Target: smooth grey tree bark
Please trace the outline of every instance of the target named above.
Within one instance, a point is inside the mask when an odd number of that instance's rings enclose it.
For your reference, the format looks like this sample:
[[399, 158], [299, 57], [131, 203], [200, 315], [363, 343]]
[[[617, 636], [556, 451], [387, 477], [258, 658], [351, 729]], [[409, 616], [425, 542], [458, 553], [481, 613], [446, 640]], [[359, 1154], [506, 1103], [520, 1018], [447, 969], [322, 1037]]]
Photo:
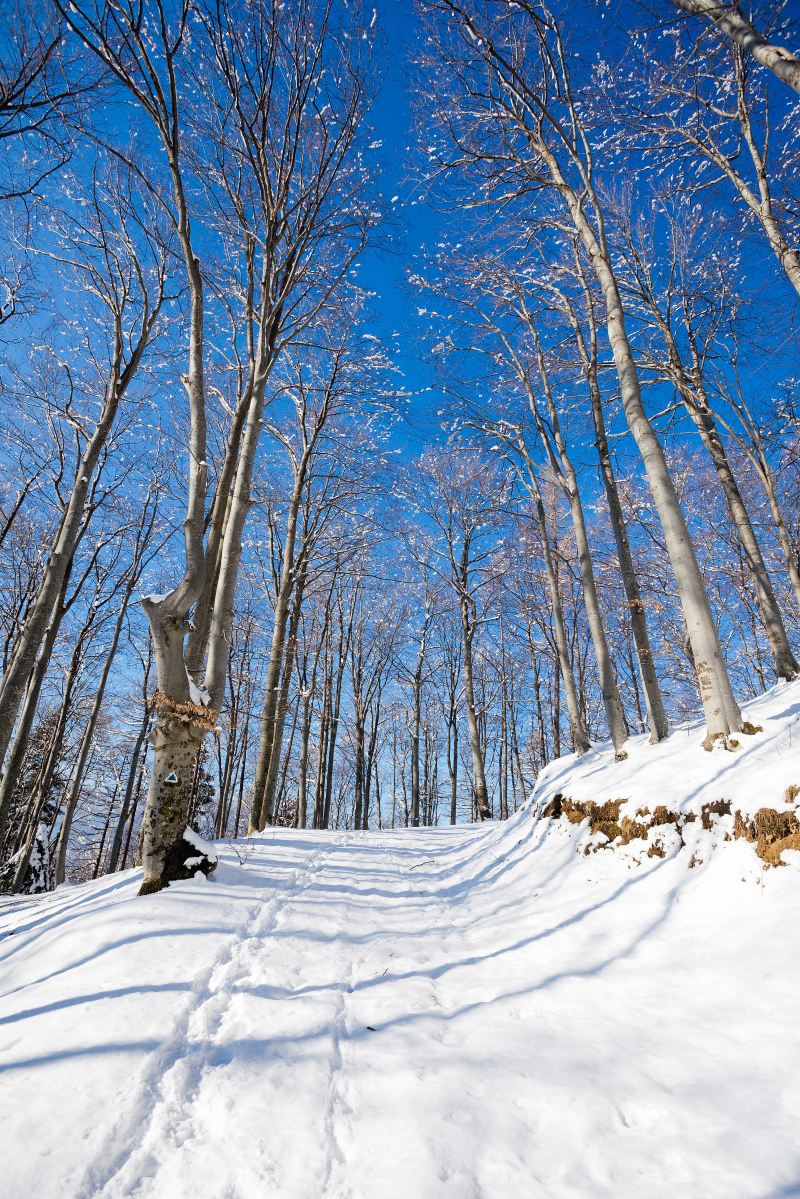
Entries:
[[[139, 327], [132, 334], [125, 321], [130, 299], [124, 290], [115, 288], [113, 279], [106, 281], [104, 295], [110, 311], [112, 330], [111, 363], [99, 415], [90, 434], [84, 437], [83, 449], [76, 463], [72, 482], [36, 595], [28, 610], [0, 685], [0, 763], [5, 758], [25, 692], [49, 625], [58, 618], [57, 598], [71, 566], [87, 517], [87, 507], [101, 457], [111, 435], [121, 402], [136, 375], [146, 348], [153, 335], [163, 299], [165, 279], [161, 276], [155, 296], [141, 295], [143, 306]], [[113, 247], [109, 247], [109, 258], [113, 260]]]
[[106, 688], [133, 592], [138, 584], [145, 564], [144, 557], [153, 529], [157, 513], [157, 505], [149, 496], [143, 507], [120, 600], [118, 613], [89, 714], [81, 739], [64, 805], [64, 811], [52, 863], [53, 886], [58, 886], [65, 881], [67, 854], [72, 824], [84, 781], [95, 732], [104, 701]]
[[622, 761], [627, 755], [624, 748], [629, 733], [599, 601], [583, 505], [578, 484], [577, 473], [568, 452], [550, 382], [549, 371], [533, 317], [524, 299], [520, 297], [519, 309], [534, 343], [538, 368], [548, 412], [548, 427], [544, 422], [529, 376], [512, 350], [518, 369], [518, 377], [525, 390], [538, 433], [554, 475], [568, 501], [574, 533], [585, 608], [593, 646], [607, 723], [617, 759]]
[[554, 289], [571, 326], [589, 390], [596, 449], [614, 537], [621, 577], [628, 607], [628, 615], [644, 691], [651, 743], [655, 744], [669, 735], [669, 725], [651, 647], [646, 613], [634, 563], [610, 452], [599, 380], [597, 332], [592, 295], [585, 278], [580, 256], [576, 253], [576, 265], [584, 293], [588, 332], [588, 341], [573, 305], [565, 295]]
[[[491, 819], [492, 814], [488, 794], [483, 749], [481, 743], [475, 694], [473, 647], [476, 624], [476, 613], [475, 602], [468, 590], [467, 563], [462, 555], [462, 591], [460, 599], [460, 609], [463, 638], [464, 705], [467, 722], [474, 777], [473, 781], [475, 806], [479, 819]], [[468, 555], [468, 544], [465, 540], [464, 556]]]
[[415, 666], [411, 676], [412, 708], [410, 747], [411, 761], [411, 827], [419, 827], [420, 821], [420, 743], [422, 719], [422, 690], [426, 661], [428, 637], [432, 618], [432, 598], [430, 592], [426, 590], [423, 612], [423, 621], [417, 651]]
[[[653, 321], [664, 344], [665, 356], [653, 355], [654, 363], [672, 382], [710, 458], [718, 479], [752, 579], [759, 611], [777, 676], [791, 681], [796, 675], [798, 668], [759, 543], [715, 419], [706, 384], [706, 361], [708, 346], [704, 344], [690, 281], [692, 261], [682, 246], [680, 228], [673, 227], [671, 242], [675, 259], [667, 295], [660, 295], [653, 280], [653, 270], [645, 249], [635, 238], [632, 230], [626, 230], [627, 254], [632, 277], [631, 286], [635, 288], [647, 318]], [[680, 346], [674, 324], [679, 320], [681, 339], [687, 348]], [[714, 303], [724, 306], [725, 300], [717, 298]]]
[[[295, 667], [299, 628], [301, 617], [306, 579], [305, 572], [296, 579], [291, 615], [289, 619], [281, 682], [274, 719], [274, 726], [269, 763], [264, 790], [264, 806], [267, 810], [269, 823], [273, 822], [275, 817], [278, 777], [284, 745], [284, 736], [291, 683]], [[291, 743], [286, 752], [291, 755]]]
[[[566, 56], [556, 20], [545, 4], [530, 5], [528, 29], [540, 48], [541, 75], [529, 81], [521, 42], [511, 39], [501, 46], [489, 25], [480, 23], [460, 0], [439, 0], [440, 6], [454, 15], [467, 53], [479, 55], [497, 82], [488, 102], [500, 129], [506, 128], [505, 153], [517, 153], [520, 167], [537, 187], [554, 193], [583, 247], [599, 287], [605, 311], [606, 326], [627, 424], [640, 454], [664, 536], [684, 616], [706, 722], [708, 747], [718, 741], [726, 745], [743, 726], [742, 714], [734, 696], [704, 582], [663, 449], [647, 415], [643, 401], [636, 360], [628, 334], [627, 317], [605, 229], [604, 211], [594, 184], [594, 153], [571, 89]], [[510, 138], [519, 139], [519, 149], [510, 150]]]
[[298, 419], [303, 449], [297, 455], [289, 438], [281, 438], [289, 454], [292, 471], [292, 487], [287, 514], [283, 551], [273, 616], [273, 627], [262, 709], [249, 832], [261, 832], [273, 819], [274, 787], [277, 779], [278, 761], [272, 769], [272, 761], [276, 748], [279, 759], [281, 740], [278, 731], [279, 682], [285, 654], [291, 599], [297, 587], [309, 549], [307, 544], [301, 545], [300, 554], [296, 554], [299, 520], [311, 462], [330, 415], [341, 358], [336, 356], [331, 377], [326, 383], [320, 408], [310, 419], [302, 383], [299, 379]]
[[703, 18], [723, 35], [741, 48], [793, 90], [800, 93], [800, 59], [786, 47], [770, 40], [758, 31], [742, 12], [740, 3], [723, 3], [718, 0], [673, 0], [674, 4], [686, 13]]
[[539, 533], [549, 593], [559, 671], [564, 690], [573, 747], [579, 756], [589, 751], [591, 747], [581, 713], [579, 698], [570, 654], [562, 603], [551, 548], [544, 507], [535, 469], [520, 438], [520, 449], [527, 468], [525, 483], [533, 501]]

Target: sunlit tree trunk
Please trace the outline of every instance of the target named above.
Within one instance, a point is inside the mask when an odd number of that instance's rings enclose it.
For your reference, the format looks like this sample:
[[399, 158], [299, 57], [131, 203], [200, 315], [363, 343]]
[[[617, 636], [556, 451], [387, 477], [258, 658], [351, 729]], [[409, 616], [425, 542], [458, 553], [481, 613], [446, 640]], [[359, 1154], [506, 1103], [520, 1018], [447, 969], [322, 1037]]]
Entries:
[[531, 470], [528, 480], [535, 508], [548, 586], [559, 670], [566, 701], [574, 750], [579, 755], [589, 752], [590, 744], [581, 713], [579, 699], [569, 649], [563, 610], [547, 527], [544, 507], [535, 474]]
[[771, 41], [757, 30], [742, 11], [740, 4], [723, 2], [723, 0], [672, 0], [677, 7], [692, 15], [704, 18], [722, 34], [744, 50], [796, 92], [800, 93], [800, 59], [784, 46]]
[[147, 682], [149, 677], [150, 661], [148, 660], [145, 670], [144, 680], [143, 713], [136, 739], [131, 752], [131, 758], [128, 770], [122, 804], [112, 840], [108, 869], [109, 873], [116, 871], [119, 865], [126, 828], [133, 823], [132, 803], [137, 785], [137, 779], [141, 774], [146, 746], [146, 741], [150, 723], [150, 711], [147, 705]]
[[[719, 739], [726, 745], [731, 734], [742, 730], [742, 716], [732, 690], [711, 608], [689, 532], [661, 445], [644, 408], [636, 361], [628, 334], [626, 315], [606, 235], [603, 210], [594, 183], [594, 156], [571, 85], [564, 48], [556, 21], [543, 9], [548, 19], [538, 22], [531, 11], [527, 28], [542, 50], [543, 76], [527, 79], [528, 62], [521, 53], [522, 42], [511, 38], [496, 43], [494, 26], [482, 24], [456, 0], [440, 0], [460, 26], [468, 53], [480, 56], [499, 85], [490, 90], [489, 104], [502, 137], [504, 129], [519, 145], [512, 150], [505, 141], [505, 153], [517, 154], [521, 169], [559, 199], [585, 251], [602, 296], [609, 339], [625, 418], [642, 460], [675, 578], [695, 665], [700, 696], [706, 720], [708, 747]], [[566, 106], [566, 119], [555, 117], [556, 106]]]
[[473, 659], [473, 645], [475, 629], [475, 618], [474, 605], [466, 591], [462, 593], [460, 606], [463, 636], [464, 704], [468, 728], [473, 767], [476, 811], [480, 820], [491, 819], [491, 810], [489, 802], [484, 759], [479, 730], [474, 684]]

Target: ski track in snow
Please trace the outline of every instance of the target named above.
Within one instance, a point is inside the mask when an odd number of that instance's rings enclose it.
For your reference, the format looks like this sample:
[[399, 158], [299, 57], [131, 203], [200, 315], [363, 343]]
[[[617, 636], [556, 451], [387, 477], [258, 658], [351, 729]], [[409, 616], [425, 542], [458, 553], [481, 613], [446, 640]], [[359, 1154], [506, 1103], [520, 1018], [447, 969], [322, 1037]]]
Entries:
[[214, 1066], [218, 1035], [231, 1002], [233, 988], [246, 974], [257, 945], [279, 925], [286, 906], [308, 887], [330, 847], [323, 847], [296, 869], [284, 894], [276, 894], [265, 904], [262, 898], [250, 905], [244, 924], [230, 937], [211, 969], [204, 971], [194, 988], [195, 995], [163, 1050], [154, 1056], [142, 1084], [139, 1098], [126, 1121], [124, 1131], [116, 1128], [87, 1174], [87, 1179], [74, 1199], [148, 1194], [147, 1185], [158, 1165], [148, 1147], [154, 1140], [159, 1144], [184, 1144], [194, 1136], [192, 1107], [204, 1076]]
[[[796, 1014], [800, 1007], [800, 853], [785, 868], [765, 873], [750, 844], [722, 841], [733, 816], [706, 830], [699, 819], [670, 843], [665, 857], [648, 857], [644, 843], [587, 854], [586, 828], [537, 818], [529, 808], [501, 826], [349, 833], [271, 831], [246, 843], [246, 859], [222, 845], [218, 872], [139, 900], [137, 871], [0, 909], [0, 971], [0, 1123], [6, 1142], [0, 1184], [2, 1199], [426, 1199], [695, 1199], [784, 1199], [800, 1193], [800, 1045]], [[729, 786], [731, 757], [706, 754], [683, 732], [645, 795], [626, 792], [598, 752], [574, 766], [560, 762], [542, 777], [542, 792], [575, 784], [639, 802], [670, 802], [671, 791], [716, 770]], [[747, 793], [757, 807], [800, 778], [799, 683], [749, 709], [777, 740], [753, 742]]]
[[330, 1071], [325, 1109], [325, 1123], [326, 1149], [324, 1170], [320, 1192], [320, 1199], [328, 1199], [334, 1193], [345, 1199], [348, 1191], [340, 1189], [333, 1191], [334, 1170], [345, 1167], [346, 1159], [340, 1140], [342, 1123], [348, 1123], [351, 1112], [342, 1087], [342, 1041], [348, 1034], [347, 1013], [347, 994], [352, 992], [352, 977], [338, 994], [331, 1028]]

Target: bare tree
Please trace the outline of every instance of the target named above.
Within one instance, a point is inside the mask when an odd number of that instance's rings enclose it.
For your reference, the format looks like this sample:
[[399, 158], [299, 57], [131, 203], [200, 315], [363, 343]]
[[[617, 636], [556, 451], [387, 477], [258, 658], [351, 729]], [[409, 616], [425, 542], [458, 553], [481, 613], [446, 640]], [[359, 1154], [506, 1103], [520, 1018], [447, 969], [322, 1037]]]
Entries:
[[[144, 894], [185, 873], [183, 837], [199, 750], [224, 699], [235, 591], [268, 380], [285, 338], [306, 326], [363, 245], [370, 206], [343, 205], [333, 191], [348, 168], [365, 107], [364, 50], [359, 36], [349, 38], [352, 54], [344, 63], [335, 50], [329, 7], [301, 3], [293, 11], [260, 0], [242, 13], [226, 3], [199, 6], [185, 0], [174, 11], [158, 0], [142, 6], [119, 0], [101, 6], [89, 1], [63, 9], [65, 20], [137, 102], [153, 126], [163, 149], [171, 187], [168, 205], [182, 253], [189, 296], [189, 363], [185, 378], [190, 414], [187, 517], [184, 523], [186, 568], [182, 581], [165, 595], [143, 601], [155, 644], [158, 690], [153, 763], [144, 828]], [[211, 96], [192, 120], [211, 133], [220, 158], [208, 180], [243, 260], [245, 284], [245, 364], [208, 526], [205, 511], [207, 483], [207, 401], [204, 279], [191, 221], [195, 195], [188, 189], [192, 170], [185, 150], [188, 120], [180, 70], [190, 26], [196, 39], [201, 30]], [[334, 241], [339, 247], [320, 287], [309, 281], [311, 267]], [[195, 630], [185, 653], [184, 642], [191, 629], [189, 613], [195, 604]], [[205, 657], [204, 683], [200, 687], [193, 677]], [[356, 171], [352, 188], [362, 187], [365, 173]], [[231, 114], [224, 127], [214, 126], [222, 111]], [[276, 72], [286, 81], [286, 88], [274, 89]]]
[[425, 513], [437, 535], [426, 539], [430, 568], [453, 591], [460, 615], [463, 645], [464, 707], [467, 721], [474, 779], [476, 812], [481, 820], [491, 817], [484, 756], [481, 744], [475, 683], [475, 639], [482, 620], [486, 618], [484, 597], [493, 577], [490, 567], [492, 551], [487, 541], [487, 532], [497, 525], [502, 512], [508, 481], [502, 469], [493, 466], [479, 453], [465, 449], [428, 453], [421, 463], [430, 494], [429, 501], [417, 499], [418, 509]]
[[[259, 831], [272, 820], [281, 745], [277, 717], [280, 676], [285, 657], [290, 604], [299, 579], [303, 578], [308, 566], [308, 558], [330, 512], [331, 495], [310, 486], [314, 481], [316, 456], [330, 453], [329, 428], [345, 415], [363, 406], [371, 372], [384, 361], [379, 353], [354, 355], [352, 324], [334, 331], [331, 346], [305, 347], [293, 356], [292, 372], [284, 388], [290, 398], [294, 427], [267, 422], [266, 428], [285, 450], [290, 464], [292, 482], [284, 532], [282, 558], [277, 580], [272, 641], [266, 679], [251, 817], [251, 831]], [[297, 542], [304, 495], [307, 501], [302, 541], [297, 553]]]
[[[762, 621], [771, 650], [777, 677], [791, 680], [798, 671], [765, 561], [714, 415], [711, 397], [713, 356], [720, 334], [724, 336], [736, 307], [724, 264], [707, 254], [707, 228], [681, 204], [677, 209], [665, 212], [670, 234], [671, 256], [664, 264], [667, 277], [663, 288], [658, 285], [651, 239], [641, 229], [637, 238], [626, 219], [621, 224], [633, 285], [648, 318], [654, 322], [666, 351], [665, 361], [657, 354], [655, 364], [674, 385], [712, 461], [751, 574]], [[693, 260], [698, 257], [697, 244], [703, 237], [703, 263]]]
[[[65, 361], [59, 363], [63, 396], [57, 423], [68, 431], [72, 442], [59, 455], [56, 488], [62, 510], [39, 584], [20, 627], [0, 687], [0, 758], [5, 757], [25, 693], [49, 626], [54, 637], [59, 625], [59, 599], [72, 567], [76, 549], [92, 512], [91, 498], [98, 484], [122, 401], [129, 390], [155, 331], [166, 292], [167, 250], [160, 238], [158, 222], [127, 176], [116, 173], [103, 184], [95, 179], [91, 203], [83, 225], [73, 217], [60, 249], [49, 253], [60, 266], [75, 272], [109, 318], [105, 363], [91, 342], [86, 349], [91, 373], [83, 396], [78, 363]], [[9, 816], [4, 796], [0, 794], [0, 832]], [[101, 388], [99, 413], [95, 415], [96, 390]]]
[[791, 88], [800, 93], [800, 59], [786, 47], [770, 39], [757, 30], [744, 14], [739, 3], [724, 3], [719, 0], [673, 0], [676, 6], [689, 14], [700, 17], [774, 74]]
[[[706, 718], [708, 746], [743, 729], [742, 716], [732, 690], [709, 600], [664, 452], [646, 412], [614, 260], [607, 240], [604, 208], [595, 183], [595, 156], [580, 106], [574, 95], [559, 27], [549, 10], [537, 0], [526, 0], [500, 9], [481, 0], [467, 4], [454, 0], [431, 0], [429, 7], [442, 13], [447, 23], [439, 42], [439, 53], [467, 98], [460, 126], [451, 110], [440, 119], [456, 132], [456, 165], [470, 164], [489, 173], [491, 191], [500, 184], [521, 194], [533, 191], [552, 197], [582, 244], [602, 294], [608, 332], [627, 423], [642, 458], [675, 575], [696, 666], [698, 684]], [[446, 104], [459, 103], [450, 92]]]
[[800, 293], [800, 258], [797, 247], [797, 207], [784, 145], [781, 163], [781, 122], [777, 117], [764, 79], [740, 47], [713, 46], [687, 38], [676, 42], [674, 28], [663, 34], [669, 58], [658, 52], [658, 43], [648, 43], [647, 52], [635, 59], [629, 86], [609, 96], [611, 109], [617, 112], [621, 140], [635, 144], [659, 173], [666, 172], [679, 192], [703, 199], [704, 217], [709, 220], [709, 190], [712, 182], [726, 183], [744, 219], [743, 232], [755, 225], [760, 230], [782, 272], [796, 292]]
[[[460, 281], [461, 305], [468, 304], [472, 314], [490, 333], [493, 371], [503, 362], [509, 368], [516, 387], [522, 391], [533, 419], [533, 432], [543, 450], [546, 463], [567, 498], [573, 526], [584, 598], [600, 681], [608, 726], [617, 757], [624, 758], [628, 730], [597, 592], [583, 504], [576, 469], [570, 456], [555, 394], [553, 373], [557, 365], [544, 350], [539, 331], [540, 325], [549, 323], [549, 311], [542, 317], [534, 308], [530, 282], [524, 269], [520, 273], [500, 257], [480, 257], [469, 264], [472, 279]], [[491, 437], [497, 424], [484, 414], [485, 402], [482, 398], [473, 422]], [[471, 302], [465, 299], [467, 289], [478, 295]], [[527, 462], [532, 465], [534, 461], [529, 454]]]
[[53, 861], [53, 882], [56, 887], [65, 880], [68, 847], [72, 825], [84, 782], [95, 735], [99, 722], [112, 667], [114, 663], [132, 595], [147, 564], [147, 554], [156, 552], [151, 546], [158, 508], [158, 483], [145, 498], [130, 553], [130, 561], [121, 575], [116, 596], [119, 603], [119, 610], [97, 683], [89, 715], [84, 728], [64, 803], [64, 809]]

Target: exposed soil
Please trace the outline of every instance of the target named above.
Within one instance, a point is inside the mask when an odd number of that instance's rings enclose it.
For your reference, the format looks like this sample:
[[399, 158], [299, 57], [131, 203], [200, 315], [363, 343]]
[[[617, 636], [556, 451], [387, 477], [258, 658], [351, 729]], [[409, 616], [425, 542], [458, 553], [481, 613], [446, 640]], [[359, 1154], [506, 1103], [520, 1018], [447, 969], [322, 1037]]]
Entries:
[[[734, 837], [743, 838], [755, 844], [756, 852], [767, 864], [773, 866], [782, 865], [781, 855], [784, 850], [800, 850], [800, 822], [795, 812], [789, 811], [779, 812], [766, 807], [758, 810], [752, 820], [745, 819], [739, 811], [735, 814]], [[786, 796], [788, 802], [794, 802], [800, 789], [793, 786], [787, 789]]]
[[[607, 839], [586, 847], [585, 853], [648, 839], [651, 828], [672, 826], [681, 834], [684, 827], [697, 819], [697, 813], [672, 811], [664, 805], [657, 805], [652, 814], [648, 808], [637, 809], [634, 818], [620, 815], [625, 797], [598, 804], [590, 801], [576, 801], [557, 793], [541, 812], [544, 818], [559, 819], [566, 818], [570, 823], [579, 824], [588, 820], [591, 833], [601, 833]], [[702, 805], [699, 814], [703, 829], [711, 830], [720, 818], [734, 815], [733, 838], [743, 838], [752, 843], [758, 856], [769, 866], [782, 866], [781, 855], [784, 850], [800, 850], [800, 821], [795, 811], [779, 811], [765, 807], [758, 810], [751, 820], [738, 811], [732, 813], [730, 800], [718, 800]], [[646, 852], [651, 857], [666, 857], [666, 851], [660, 840], [656, 837]], [[785, 798], [787, 803], [797, 803], [800, 793], [800, 784], [787, 788]], [[694, 854], [690, 865], [699, 864]]]

